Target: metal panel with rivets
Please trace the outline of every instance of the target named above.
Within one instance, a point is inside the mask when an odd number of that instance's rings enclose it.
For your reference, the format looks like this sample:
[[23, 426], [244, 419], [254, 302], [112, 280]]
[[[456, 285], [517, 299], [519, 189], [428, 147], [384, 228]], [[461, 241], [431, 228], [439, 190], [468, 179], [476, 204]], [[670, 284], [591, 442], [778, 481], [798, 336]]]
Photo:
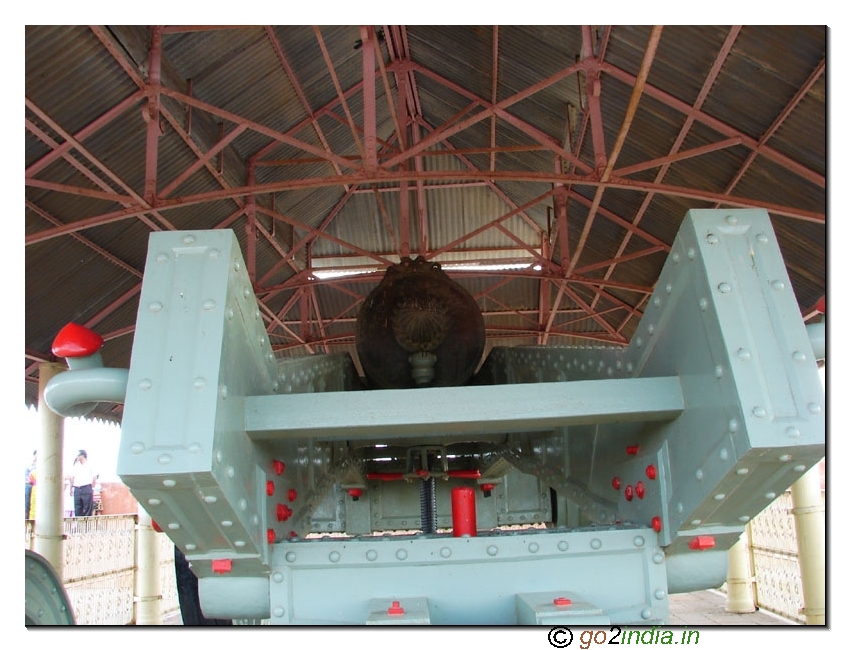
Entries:
[[[824, 455], [824, 398], [814, 356], [767, 213], [762, 210], [703, 210], [688, 212], [636, 334], [627, 348], [553, 347], [494, 349], [468, 386], [365, 390], [348, 355], [321, 355], [281, 361], [274, 358], [236, 239], [230, 231], [164, 232], [151, 235], [127, 390], [118, 472], [139, 501], [193, 563], [206, 616], [266, 618], [273, 623], [402, 623], [395, 601], [418, 621], [436, 624], [553, 621], [625, 623], [666, 622], [669, 592], [718, 586], [725, 578], [725, 554], [747, 522]], [[473, 487], [478, 536], [454, 537], [453, 487]], [[582, 606], [566, 612], [545, 600], [562, 591]]]

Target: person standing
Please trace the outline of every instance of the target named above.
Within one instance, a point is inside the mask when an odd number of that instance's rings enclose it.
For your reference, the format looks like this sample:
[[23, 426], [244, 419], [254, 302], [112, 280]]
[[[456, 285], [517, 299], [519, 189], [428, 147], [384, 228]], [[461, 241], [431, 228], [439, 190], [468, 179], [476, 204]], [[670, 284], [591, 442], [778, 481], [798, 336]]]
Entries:
[[85, 450], [79, 450], [78, 454], [74, 462], [71, 474], [71, 484], [74, 496], [74, 514], [76, 517], [85, 516], [92, 516], [94, 503], [93, 496], [93, 488], [98, 475], [93, 473], [91, 467], [88, 463], [87, 454]]
[[32, 494], [35, 478], [34, 474], [36, 466], [37, 456], [37, 450], [33, 451], [31, 464], [25, 469], [25, 518], [29, 520], [32, 509]]

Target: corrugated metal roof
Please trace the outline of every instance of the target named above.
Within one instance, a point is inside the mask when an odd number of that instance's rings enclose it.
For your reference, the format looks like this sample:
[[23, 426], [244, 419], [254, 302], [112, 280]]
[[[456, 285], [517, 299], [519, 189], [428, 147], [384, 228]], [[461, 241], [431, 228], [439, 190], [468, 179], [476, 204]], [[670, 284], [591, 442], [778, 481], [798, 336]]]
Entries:
[[[378, 283], [379, 275], [314, 281], [301, 272], [337, 266], [381, 269], [405, 251], [449, 263], [527, 260], [536, 264], [523, 270], [451, 271], [484, 310], [489, 348], [495, 345], [612, 344], [630, 338], [686, 210], [699, 207], [749, 206], [769, 209], [802, 313], [809, 318], [826, 285], [826, 28], [822, 26], [664, 26], [652, 54], [653, 26], [301, 26], [166, 27], [161, 30], [161, 87], [151, 85], [153, 26], [31, 26], [26, 26], [25, 233], [26, 290], [25, 393], [28, 404], [36, 399], [38, 362], [51, 360], [51, 340], [67, 321], [83, 322], [106, 337], [103, 355], [109, 365], [128, 366], [148, 234], [157, 229], [233, 228], [254, 274], [255, 290], [265, 305], [269, 338], [282, 357], [326, 350], [354, 352], [353, 331], [358, 302]], [[161, 110], [155, 148], [149, 145], [149, 99], [159, 92]], [[365, 33], [376, 40], [375, 70], [364, 75]], [[643, 63], [650, 69], [633, 116], [628, 111]], [[566, 188], [565, 221], [552, 194], [558, 182]], [[155, 158], [156, 188], [152, 195], [147, 175]], [[599, 176], [613, 158], [605, 184], [597, 190]], [[120, 408], [104, 408], [104, 417], [120, 417]]]

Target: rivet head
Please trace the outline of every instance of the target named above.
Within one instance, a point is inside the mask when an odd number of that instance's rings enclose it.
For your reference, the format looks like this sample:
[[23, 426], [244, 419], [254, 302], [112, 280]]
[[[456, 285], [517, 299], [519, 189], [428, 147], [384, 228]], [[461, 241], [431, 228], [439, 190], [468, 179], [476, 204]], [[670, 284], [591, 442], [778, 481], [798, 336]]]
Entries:
[[780, 291], [784, 290], [786, 285], [783, 281], [779, 280], [774, 280], [771, 284], [772, 288], [775, 290]]
[[634, 546], [639, 548], [643, 547], [645, 543], [645, 539], [641, 536], [636, 536], [633, 540], [633, 542]]
[[792, 359], [796, 362], [800, 362], [800, 363], [804, 362], [808, 359], [807, 358], [806, 354], [800, 351], [794, 351], [792, 354]]
[[807, 408], [810, 413], [814, 415], [820, 414], [822, 410], [821, 406], [819, 404], [812, 402], [807, 405]]
[[592, 549], [597, 550], [601, 548], [602, 544], [601, 540], [597, 538], [595, 538], [591, 540], [590, 545]]
[[706, 241], [711, 245], [717, 244], [719, 242], [719, 238], [714, 234], [713, 233], [709, 233], [706, 238]]
[[296, 558], [296, 553], [292, 551], [290, 551], [285, 554], [285, 560], [290, 563], [295, 562]]
[[378, 555], [376, 551], [372, 549], [371, 548], [368, 552], [367, 550], [366, 556], [367, 560], [372, 561], [376, 560]]
[[704, 297], [699, 300], [699, 306], [701, 310], [702, 311], [706, 311], [706, 310], [708, 306], [708, 300]]
[[787, 436], [793, 438], [797, 438], [801, 436], [800, 430], [794, 426], [790, 426], [786, 428], [785, 432]]
[[402, 561], [406, 559], [408, 555], [407, 551], [404, 549], [400, 549], [396, 552], [396, 556], [398, 560], [402, 560]]
[[743, 348], [739, 348], [737, 351], [737, 356], [740, 360], [745, 361], [749, 361], [751, 358], [751, 353], [747, 350]]
[[720, 292], [721, 293], [726, 294], [731, 292], [732, 288], [730, 284], [725, 282], [720, 282], [717, 287]]
[[765, 409], [761, 406], [757, 406], [752, 409], [752, 413], [755, 417], [759, 418], [763, 418], [766, 417], [767, 413]]
[[643, 609], [641, 612], [641, 617], [645, 620], [646, 620], [650, 619], [652, 614], [650, 609]]
[[559, 541], [557, 546], [560, 551], [567, 551], [569, 548], [569, 543], [563, 540]]
[[498, 554], [498, 547], [494, 545], [489, 545], [486, 550], [487, 554], [491, 556], [494, 556]]
[[328, 556], [330, 561], [335, 563], [339, 561], [340, 559], [340, 553], [336, 551], [332, 551]]
[[277, 618], [283, 617], [285, 613], [285, 611], [283, 607], [278, 607], [273, 608], [273, 615]]
[[533, 542], [529, 544], [528, 549], [530, 553], [537, 553], [539, 550], [539, 544]]
[[768, 236], [764, 233], [760, 233], [755, 237], [758, 242], [763, 244], [768, 242], [769, 241]]

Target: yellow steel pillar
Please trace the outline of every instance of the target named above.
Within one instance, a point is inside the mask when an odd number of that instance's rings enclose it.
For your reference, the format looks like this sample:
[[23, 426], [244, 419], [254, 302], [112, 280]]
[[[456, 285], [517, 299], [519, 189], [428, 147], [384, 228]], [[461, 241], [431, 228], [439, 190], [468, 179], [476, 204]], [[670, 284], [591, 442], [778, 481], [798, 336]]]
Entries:
[[727, 602], [725, 608], [726, 612], [741, 613], [750, 613], [756, 610], [751, 587], [752, 577], [747, 546], [747, 537], [745, 532], [729, 551], [729, 559], [727, 575]]
[[791, 488], [791, 494], [798, 549], [798, 559], [801, 575], [804, 605], [803, 611], [807, 625], [825, 625], [825, 531], [824, 510], [821, 494], [819, 466], [815, 465], [798, 480]]
[[39, 365], [39, 396], [38, 405], [39, 427], [39, 438], [34, 446], [37, 450], [36, 479], [34, 490], [35, 507], [34, 542], [33, 550], [48, 561], [61, 579], [63, 575], [64, 562], [62, 544], [64, 531], [63, 504], [63, 463], [64, 419], [49, 409], [43, 398], [44, 388], [50, 379], [66, 369], [63, 364], [48, 362]]
[[157, 532], [153, 529], [151, 516], [139, 505], [136, 547], [135, 591], [134, 604], [136, 625], [162, 625], [162, 595], [161, 590], [159, 552], [160, 539]]

